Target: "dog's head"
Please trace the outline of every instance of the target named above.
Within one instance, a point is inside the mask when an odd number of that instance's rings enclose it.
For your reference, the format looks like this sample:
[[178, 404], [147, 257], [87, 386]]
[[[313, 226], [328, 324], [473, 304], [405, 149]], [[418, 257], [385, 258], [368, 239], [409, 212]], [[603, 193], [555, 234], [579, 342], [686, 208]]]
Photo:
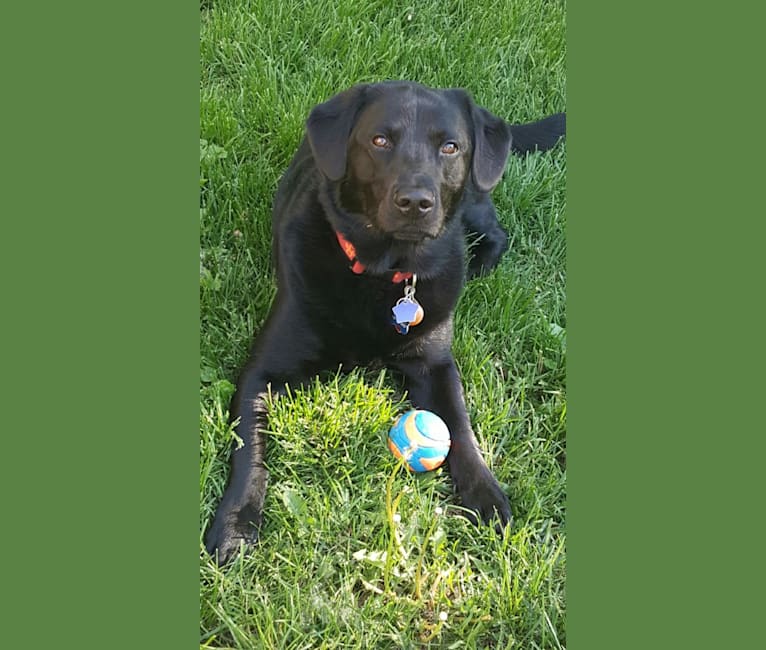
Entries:
[[507, 123], [474, 103], [464, 90], [434, 90], [408, 81], [358, 85], [315, 107], [307, 121], [307, 134], [314, 158], [321, 172], [338, 187], [339, 202], [346, 211], [363, 216], [378, 231], [399, 240], [417, 241], [438, 236], [446, 222], [451, 218], [467, 184], [483, 192], [490, 191], [500, 180], [510, 151], [511, 133]]

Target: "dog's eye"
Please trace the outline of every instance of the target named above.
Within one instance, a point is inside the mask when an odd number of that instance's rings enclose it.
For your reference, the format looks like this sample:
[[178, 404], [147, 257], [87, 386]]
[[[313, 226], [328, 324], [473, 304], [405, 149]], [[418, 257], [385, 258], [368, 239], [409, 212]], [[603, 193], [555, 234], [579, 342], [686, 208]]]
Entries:
[[379, 148], [384, 148], [389, 145], [389, 141], [385, 136], [381, 135], [377, 135], [372, 138], [373, 145]]
[[450, 141], [441, 146], [441, 151], [443, 154], [452, 155], [456, 154], [458, 151], [458, 145], [454, 142]]

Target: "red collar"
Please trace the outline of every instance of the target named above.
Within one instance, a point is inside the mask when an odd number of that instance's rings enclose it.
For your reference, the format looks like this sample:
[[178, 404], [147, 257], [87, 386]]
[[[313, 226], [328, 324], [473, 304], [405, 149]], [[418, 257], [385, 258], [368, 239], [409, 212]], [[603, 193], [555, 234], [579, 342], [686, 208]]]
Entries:
[[[349, 260], [352, 264], [350, 268], [354, 274], [362, 274], [366, 268], [358, 259], [356, 254], [356, 250], [353, 244], [346, 239], [340, 232], [335, 232], [336, 236], [341, 248]], [[392, 273], [391, 283], [399, 283], [412, 277], [413, 273], [396, 271]]]

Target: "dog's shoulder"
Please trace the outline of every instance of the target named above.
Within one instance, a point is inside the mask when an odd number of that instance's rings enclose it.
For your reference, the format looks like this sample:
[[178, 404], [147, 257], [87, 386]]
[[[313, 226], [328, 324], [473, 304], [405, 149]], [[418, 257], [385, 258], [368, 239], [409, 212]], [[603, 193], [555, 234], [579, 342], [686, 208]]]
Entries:
[[317, 192], [321, 177], [307, 140], [305, 136], [286, 170], [279, 181], [272, 208], [272, 216], [275, 235], [278, 230], [277, 226], [291, 214], [299, 213], [301, 207], [305, 209], [307, 201], [317, 201]]

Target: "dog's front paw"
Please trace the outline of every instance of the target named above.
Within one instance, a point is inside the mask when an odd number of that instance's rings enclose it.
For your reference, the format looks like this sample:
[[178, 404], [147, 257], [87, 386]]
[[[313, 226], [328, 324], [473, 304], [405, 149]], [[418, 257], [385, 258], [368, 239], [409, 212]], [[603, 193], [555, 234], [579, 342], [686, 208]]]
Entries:
[[482, 246], [478, 246], [473, 250], [467, 266], [466, 279], [469, 280], [489, 274], [497, 265], [502, 254], [503, 250], [500, 246], [496, 246], [491, 243], [487, 243]]
[[505, 232], [498, 228], [487, 232], [483, 236], [470, 250], [466, 276], [468, 280], [488, 274], [498, 265], [503, 255], [509, 249], [508, 238]]
[[223, 565], [232, 560], [243, 543], [246, 547], [252, 547], [257, 541], [261, 520], [261, 512], [249, 505], [242, 507], [226, 506], [222, 503], [219, 507], [213, 522], [205, 537], [205, 546], [208, 553], [216, 560], [219, 565]]
[[503, 490], [488, 468], [483, 464], [469, 472], [463, 472], [456, 479], [453, 473], [453, 479], [463, 507], [467, 510], [466, 515], [475, 525], [480, 521], [489, 523], [493, 521], [499, 530], [512, 523], [512, 513], [509, 501]]

